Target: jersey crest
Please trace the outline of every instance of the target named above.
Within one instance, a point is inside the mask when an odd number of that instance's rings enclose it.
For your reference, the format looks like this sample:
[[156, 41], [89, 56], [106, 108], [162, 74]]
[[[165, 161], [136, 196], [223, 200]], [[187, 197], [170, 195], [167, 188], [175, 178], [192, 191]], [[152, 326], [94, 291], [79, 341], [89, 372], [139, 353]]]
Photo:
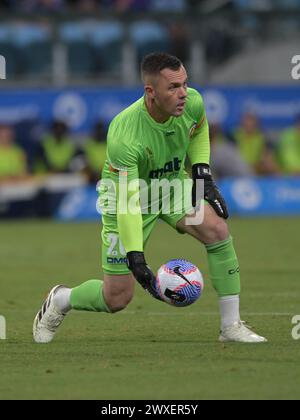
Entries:
[[197, 123], [198, 122], [194, 121], [192, 126], [189, 131], [189, 138], [192, 138], [194, 134], [197, 127]]

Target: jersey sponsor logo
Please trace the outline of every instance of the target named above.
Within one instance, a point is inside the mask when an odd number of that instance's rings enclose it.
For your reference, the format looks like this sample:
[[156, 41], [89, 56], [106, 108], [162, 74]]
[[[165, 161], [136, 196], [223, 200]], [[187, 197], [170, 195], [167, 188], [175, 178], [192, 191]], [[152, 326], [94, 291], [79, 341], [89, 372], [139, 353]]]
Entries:
[[180, 170], [182, 161], [177, 158], [177, 157], [173, 159], [173, 161], [166, 162], [163, 168], [159, 168], [155, 170], [152, 170], [149, 174], [149, 178], [152, 179], [156, 179], [161, 177], [165, 174], [168, 173], [177, 172]]
[[127, 258], [125, 257], [119, 257], [121, 258], [115, 257], [108, 257], [107, 259], [107, 263], [110, 264], [127, 264]]

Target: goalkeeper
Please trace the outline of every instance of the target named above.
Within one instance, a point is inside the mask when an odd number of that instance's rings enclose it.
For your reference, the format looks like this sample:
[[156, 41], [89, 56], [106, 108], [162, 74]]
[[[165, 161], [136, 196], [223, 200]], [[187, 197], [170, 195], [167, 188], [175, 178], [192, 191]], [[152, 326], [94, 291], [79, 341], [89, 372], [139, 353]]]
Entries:
[[[240, 270], [232, 239], [225, 221], [228, 217], [226, 205], [212, 177], [209, 164], [210, 158], [209, 128], [201, 95], [196, 90], [188, 88], [186, 70], [179, 59], [164, 53], [155, 53], [144, 57], [141, 70], [146, 95], [115, 117], [110, 126], [108, 134], [107, 157], [102, 178], [116, 187], [114, 193], [117, 198], [116, 213], [111, 209], [103, 209], [102, 254], [104, 280], [90, 280], [72, 289], [59, 285], [52, 289], [35, 318], [33, 328], [34, 340], [39, 343], [49, 343], [66, 315], [71, 309], [78, 310], [113, 313], [124, 309], [133, 298], [136, 280], [155, 298], [159, 299], [154, 286], [155, 276], [147, 264], [144, 253], [144, 247], [158, 219], [162, 219], [180, 233], [187, 233], [206, 246], [211, 279], [219, 298], [221, 321], [220, 342], [231, 342], [258, 343], [267, 341], [249, 329], [240, 319], [239, 309], [240, 289]], [[194, 210], [193, 216], [185, 208], [180, 211], [163, 211], [163, 200], [170, 199], [170, 209], [177, 208], [183, 198], [172, 192], [166, 196], [153, 197], [150, 193], [153, 180], [177, 181], [184, 184], [187, 176], [184, 170], [184, 163], [187, 155], [192, 166], [192, 185], [189, 192]], [[102, 201], [109, 197], [108, 184], [103, 182], [99, 193]], [[205, 201], [203, 221], [199, 219], [201, 196], [201, 184]], [[141, 197], [152, 197], [150, 204]], [[134, 212], [129, 209], [134, 201]]]

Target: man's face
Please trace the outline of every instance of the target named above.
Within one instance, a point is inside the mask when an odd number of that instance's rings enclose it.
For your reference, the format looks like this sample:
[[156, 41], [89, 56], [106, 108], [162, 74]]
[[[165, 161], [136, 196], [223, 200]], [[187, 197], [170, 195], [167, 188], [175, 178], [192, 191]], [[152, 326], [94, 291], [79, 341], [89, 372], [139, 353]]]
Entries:
[[156, 106], [162, 113], [166, 115], [178, 117], [183, 114], [186, 102], [187, 94], [187, 74], [185, 69], [182, 65], [179, 70], [175, 71], [170, 69], [165, 69], [160, 72], [159, 76], [156, 77], [151, 84], [146, 84], [145, 88], [148, 95], [154, 102]]

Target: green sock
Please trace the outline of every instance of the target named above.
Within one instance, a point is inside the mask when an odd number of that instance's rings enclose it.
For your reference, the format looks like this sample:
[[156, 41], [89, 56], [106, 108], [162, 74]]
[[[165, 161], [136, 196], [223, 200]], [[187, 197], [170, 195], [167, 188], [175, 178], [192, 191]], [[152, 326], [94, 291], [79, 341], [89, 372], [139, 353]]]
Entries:
[[85, 311], [102, 312], [111, 312], [105, 302], [103, 295], [103, 281], [99, 280], [89, 280], [82, 284], [77, 287], [73, 288], [71, 292], [71, 303], [72, 309]]
[[240, 283], [240, 273], [239, 264], [234, 247], [232, 237], [228, 239], [211, 245], [207, 245], [206, 247], [208, 254], [208, 260], [212, 282], [215, 289], [220, 297], [231, 295], [239, 295], [241, 290]]

